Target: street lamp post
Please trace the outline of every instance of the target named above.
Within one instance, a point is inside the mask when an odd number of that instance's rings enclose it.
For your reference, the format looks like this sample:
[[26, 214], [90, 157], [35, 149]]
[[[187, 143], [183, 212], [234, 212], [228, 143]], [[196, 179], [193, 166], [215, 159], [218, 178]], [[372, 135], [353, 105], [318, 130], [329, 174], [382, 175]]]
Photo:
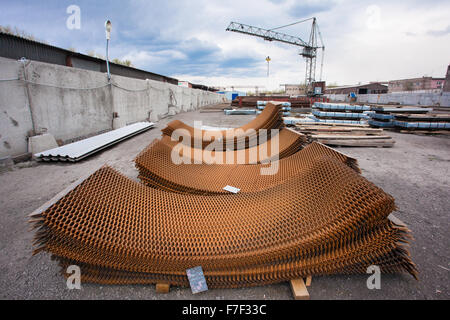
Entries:
[[110, 20], [108, 20], [105, 22], [106, 40], [106, 55], [107, 73], [108, 81], [110, 81], [111, 77], [109, 65], [109, 46], [110, 36], [112, 28], [112, 25]]
[[271, 59], [268, 55], [266, 58], [267, 64], [267, 77], [269, 77], [269, 66]]

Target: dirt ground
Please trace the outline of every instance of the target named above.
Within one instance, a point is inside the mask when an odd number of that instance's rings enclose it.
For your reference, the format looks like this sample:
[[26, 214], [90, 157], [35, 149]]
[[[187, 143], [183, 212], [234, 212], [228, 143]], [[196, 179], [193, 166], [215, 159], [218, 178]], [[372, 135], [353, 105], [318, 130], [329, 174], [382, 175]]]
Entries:
[[[137, 171], [132, 160], [143, 148], [160, 135], [160, 129], [173, 119], [179, 119], [192, 125], [195, 120], [202, 120], [204, 125], [227, 127], [236, 127], [249, 121], [253, 116], [225, 116], [222, 112], [202, 113], [198, 111], [180, 114], [159, 121], [154, 129], [134, 137], [75, 164], [61, 163], [29, 163], [14, 167], [14, 171], [0, 173], [0, 299], [293, 299], [288, 283], [260, 287], [240, 289], [213, 290], [193, 296], [189, 289], [172, 288], [168, 295], [157, 295], [153, 286], [106, 286], [91, 284], [82, 284], [82, 290], [68, 290], [55, 262], [45, 252], [32, 257], [32, 233], [27, 222], [28, 215], [88, 171], [106, 163], [133, 179], [137, 179]], [[415, 238], [411, 247], [412, 258], [418, 266], [420, 280], [416, 281], [410, 275], [381, 275], [381, 290], [369, 290], [366, 285], [367, 275], [315, 277], [309, 290], [312, 299], [449, 299], [450, 245], [449, 225], [450, 199], [449, 192], [450, 136], [424, 136], [394, 133], [389, 133], [397, 142], [394, 148], [338, 148], [343, 152], [358, 159], [364, 176], [395, 197], [399, 210], [394, 214], [410, 227]]]

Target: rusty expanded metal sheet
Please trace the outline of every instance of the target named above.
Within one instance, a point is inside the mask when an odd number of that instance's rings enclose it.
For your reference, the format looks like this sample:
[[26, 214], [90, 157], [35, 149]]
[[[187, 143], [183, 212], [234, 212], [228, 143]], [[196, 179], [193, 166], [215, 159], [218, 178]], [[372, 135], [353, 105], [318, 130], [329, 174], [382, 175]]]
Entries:
[[[263, 140], [259, 137], [258, 146], [252, 146], [246, 149], [234, 150], [220, 150], [221, 144], [217, 145], [219, 150], [206, 150], [196, 149], [191, 146], [182, 145], [177, 141], [173, 141], [170, 137], [165, 135], [159, 140], [154, 141], [151, 145], [161, 143], [166, 145], [172, 149], [177, 146], [180, 146], [178, 154], [186, 163], [206, 163], [210, 164], [214, 162], [218, 164], [236, 163], [243, 164], [256, 164], [266, 162], [276, 158], [281, 159], [297, 152], [305, 145], [307, 140], [306, 136], [293, 130], [287, 128], [283, 128], [277, 133], [273, 134], [270, 138]], [[145, 152], [148, 152], [148, 147], [136, 158], [145, 157]]]
[[[318, 143], [313, 143], [299, 151], [272, 163], [278, 165], [278, 172], [272, 175], [261, 175], [261, 169], [268, 164], [222, 165], [175, 165], [170, 158], [173, 145], [156, 140], [135, 160], [142, 179], [153, 188], [127, 178], [110, 167], [104, 166], [69, 190], [58, 195], [53, 202], [37, 210], [30, 219], [36, 229], [35, 252], [47, 251], [59, 262], [63, 271], [71, 264], [81, 266], [81, 281], [108, 284], [137, 284], [166, 283], [182, 286], [188, 286], [186, 269], [202, 266], [209, 288], [243, 287], [274, 283], [311, 275], [366, 273], [367, 266], [376, 265], [385, 273], [407, 272], [417, 278], [416, 267], [410, 258], [406, 246], [409, 236], [409, 230], [390, 221], [388, 217], [395, 208], [394, 199], [360, 175], [356, 160]], [[229, 194], [222, 190], [225, 183], [242, 189], [238, 194]], [[285, 151], [297, 143], [294, 139], [284, 141]], [[278, 117], [278, 113], [272, 113], [272, 119]]]
[[[220, 139], [223, 144], [223, 150], [230, 149], [230, 145], [232, 150], [244, 148], [257, 145], [257, 140], [260, 130], [267, 130], [268, 137], [270, 137], [270, 129], [278, 129], [284, 126], [282, 115], [281, 105], [269, 103], [263, 112], [254, 119], [242, 127], [226, 130], [218, 131], [197, 129], [186, 124], [181, 121], [175, 120], [169, 123], [162, 131], [164, 135], [172, 137], [175, 130], [183, 130], [179, 133], [185, 132], [179, 139], [183, 141], [190, 140], [190, 146], [205, 148], [213, 142]], [[253, 133], [248, 134], [248, 130], [254, 130]], [[233, 141], [227, 141], [230, 136]], [[198, 132], [199, 137], [195, 134]]]
[[262, 175], [260, 171], [275, 164], [242, 165], [236, 164], [175, 164], [171, 159], [172, 147], [156, 139], [154, 142], [139, 154], [135, 161], [139, 172], [139, 179], [147, 185], [156, 188], [174, 192], [200, 194], [205, 195], [224, 194], [228, 192], [222, 189], [228, 185], [239, 188], [241, 192], [251, 192], [260, 191], [283, 183], [300, 172], [310, 170], [316, 160], [322, 159], [333, 158], [345, 164], [357, 172], [360, 172], [356, 160], [322, 144], [315, 142], [308, 145], [303, 149], [294, 154], [283, 158], [277, 162], [278, 168], [274, 174]]
[[76, 264], [81, 266], [83, 281], [114, 284], [167, 282], [176, 285], [187, 285], [185, 269], [201, 265], [210, 287], [240, 287], [273, 283], [301, 276], [343, 273], [365, 273], [368, 266], [375, 264], [380, 266], [382, 272], [408, 272], [415, 276], [417, 272], [402, 243], [406, 242], [409, 231], [388, 221], [388, 215], [396, 208], [392, 198], [339, 160], [328, 157], [318, 159], [306, 170], [302, 170], [274, 187], [257, 192], [210, 196], [173, 193], [150, 188], [127, 178], [109, 167], [103, 167], [49, 208], [33, 216], [32, 220], [36, 228], [36, 252], [43, 250], [50, 252], [63, 265]]

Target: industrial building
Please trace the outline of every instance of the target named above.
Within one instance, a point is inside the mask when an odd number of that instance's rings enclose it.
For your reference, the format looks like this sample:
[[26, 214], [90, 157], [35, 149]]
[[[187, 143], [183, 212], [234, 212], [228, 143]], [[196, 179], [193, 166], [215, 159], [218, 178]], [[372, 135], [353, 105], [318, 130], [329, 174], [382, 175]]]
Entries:
[[390, 93], [395, 92], [416, 91], [441, 92], [444, 87], [445, 78], [441, 78], [425, 77], [418, 78], [406, 79], [396, 80], [392, 80], [388, 82], [388, 92]]
[[447, 69], [447, 71], [444, 85], [443, 90], [445, 92], [450, 92], [450, 64]]
[[[17, 60], [24, 58], [30, 60], [53, 64], [81, 69], [106, 73], [107, 71], [106, 61], [102, 59], [61, 48], [44, 43], [27, 39], [7, 33], [0, 32], [0, 57]], [[198, 84], [192, 84], [186, 81], [179, 81], [174, 78], [132, 67], [120, 64], [109, 62], [111, 74], [126, 77], [144, 80], [149, 79], [181, 86], [208, 91], [217, 91], [210, 87]]]
[[348, 94], [352, 93], [359, 94], [383, 94], [388, 92], [388, 86], [379, 82], [372, 82], [368, 84], [364, 84], [349, 86], [342, 86], [331, 88], [327, 88], [325, 92], [328, 94]]
[[[283, 84], [279, 86], [286, 88], [285, 89], [285, 94], [289, 96], [297, 96], [304, 95], [305, 93], [305, 85], [303, 84]], [[325, 81], [315, 81], [312, 85], [314, 94], [319, 95], [324, 93], [325, 91]]]
[[286, 95], [293, 96], [305, 94], [304, 93], [305, 90], [304, 85], [296, 84], [283, 84], [285, 85], [280, 85], [285, 87], [285, 91]]

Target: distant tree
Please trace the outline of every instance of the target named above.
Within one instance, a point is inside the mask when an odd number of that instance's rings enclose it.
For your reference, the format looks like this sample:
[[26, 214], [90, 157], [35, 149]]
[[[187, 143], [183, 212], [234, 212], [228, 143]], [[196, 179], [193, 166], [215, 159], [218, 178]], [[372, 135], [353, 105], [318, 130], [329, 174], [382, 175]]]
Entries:
[[87, 52], [87, 56], [88, 55], [92, 57], [100, 59], [105, 60], [105, 56], [104, 56], [101, 54], [97, 53], [93, 50], [91, 50]]
[[0, 25], [0, 32], [12, 35], [25, 39], [33, 41], [41, 42], [42, 43], [47, 44], [47, 42], [38, 39], [33, 36], [33, 35], [26, 32], [25, 31], [18, 28], [17, 27], [3, 26]]
[[111, 61], [114, 63], [124, 65], [130, 67], [134, 67], [134, 66], [130, 60], [121, 60], [116, 58]]

